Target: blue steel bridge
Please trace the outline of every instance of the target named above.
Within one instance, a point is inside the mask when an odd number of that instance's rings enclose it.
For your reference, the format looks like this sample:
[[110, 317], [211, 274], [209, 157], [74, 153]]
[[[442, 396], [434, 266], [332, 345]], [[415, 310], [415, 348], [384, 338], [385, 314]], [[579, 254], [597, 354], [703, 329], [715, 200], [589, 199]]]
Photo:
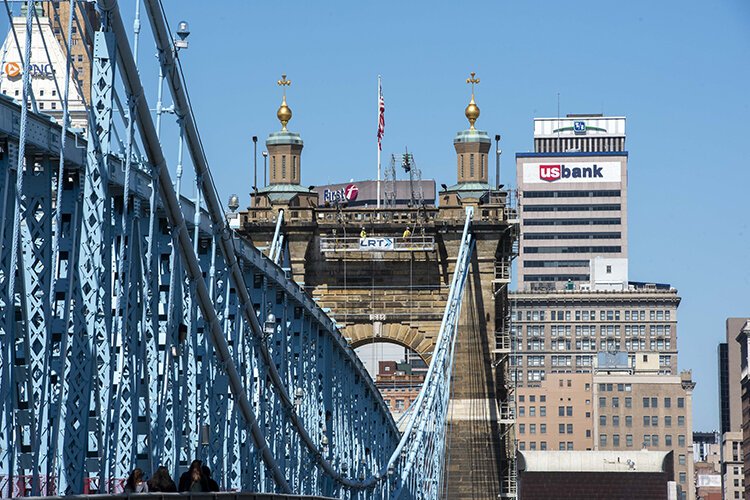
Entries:
[[[37, 112], [31, 87], [32, 32], [39, 23], [37, 8], [24, 9], [26, 29], [14, 34], [23, 50], [21, 61], [22, 94], [17, 100], [0, 94], [0, 340], [0, 492], [3, 497], [119, 492], [130, 471], [137, 466], [149, 472], [164, 464], [176, 477], [194, 457], [209, 465], [224, 490], [351, 498], [438, 498], [446, 490], [446, 432], [460, 311], [474, 246], [471, 205], [462, 210], [460, 235], [439, 328], [431, 349], [429, 368], [423, 389], [398, 427], [369, 375], [333, 321], [279, 264], [282, 231], [276, 230], [269, 251], [263, 252], [229, 228], [201, 142], [174, 41], [159, 0], [143, 0], [143, 14], [150, 24], [160, 63], [159, 106], [164, 86], [170, 94], [180, 132], [177, 165], [168, 165], [160, 141], [160, 113], [154, 121], [117, 2], [99, 0], [100, 26], [93, 26], [92, 80], [86, 130], [70, 128], [69, 85], [77, 80], [68, 49], [64, 88], [60, 88], [62, 120]], [[181, 196], [183, 168], [193, 168], [197, 200]], [[68, 45], [73, 27], [84, 22], [72, 10], [66, 24]]]

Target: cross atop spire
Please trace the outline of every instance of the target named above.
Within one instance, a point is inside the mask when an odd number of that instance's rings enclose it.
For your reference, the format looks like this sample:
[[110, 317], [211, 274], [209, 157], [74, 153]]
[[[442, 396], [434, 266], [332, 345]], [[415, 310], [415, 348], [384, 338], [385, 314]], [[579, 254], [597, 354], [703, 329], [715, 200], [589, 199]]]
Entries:
[[470, 74], [470, 78], [467, 78], [466, 81], [467, 84], [471, 84], [472, 88], [472, 101], [474, 97], [474, 85], [480, 83], [480, 79], [479, 78], [475, 78], [476, 73], [475, 72], [471, 72]]
[[282, 104], [277, 112], [277, 116], [280, 121], [282, 125], [282, 131], [287, 131], [287, 124], [291, 118], [292, 114], [291, 109], [287, 106], [286, 101], [286, 87], [291, 86], [291, 80], [287, 80], [286, 74], [282, 74], [282, 79], [277, 81], [278, 86], [282, 87], [283, 91]]
[[282, 87], [283, 89], [283, 94], [285, 97], [285, 93], [286, 87], [290, 86], [292, 82], [291, 81], [286, 79], [287, 74], [282, 74], [282, 79], [277, 81], [277, 85]]
[[465, 114], [470, 123], [470, 130], [475, 130], [475, 124], [476, 120], [479, 116], [480, 112], [478, 107], [475, 103], [474, 98], [474, 85], [480, 83], [480, 79], [475, 77], [476, 73], [471, 71], [470, 78], [465, 79], [467, 84], [471, 84], [472, 88], [471, 100], [469, 104], [465, 110]]

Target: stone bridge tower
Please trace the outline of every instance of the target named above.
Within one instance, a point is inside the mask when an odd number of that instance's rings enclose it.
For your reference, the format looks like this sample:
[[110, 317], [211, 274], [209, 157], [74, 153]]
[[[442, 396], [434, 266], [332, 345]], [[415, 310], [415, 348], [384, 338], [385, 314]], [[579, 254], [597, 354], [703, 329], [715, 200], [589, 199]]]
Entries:
[[[457, 255], [467, 205], [476, 208], [472, 228], [476, 243], [462, 309], [457, 344], [449, 419], [447, 497], [454, 499], [492, 499], [515, 496], [513, 436], [508, 367], [510, 344], [507, 289], [518, 221], [511, 194], [488, 184], [488, 154], [492, 143], [487, 133], [474, 128], [480, 111], [474, 100], [473, 86], [480, 81], [471, 74], [472, 98], [465, 111], [471, 127], [455, 135], [457, 183], [439, 192], [438, 206], [368, 207], [325, 206], [318, 203], [317, 194], [300, 186], [302, 141], [299, 135], [285, 130], [291, 115], [285, 96], [278, 114], [283, 129], [268, 136], [271, 184], [255, 192], [249, 209], [239, 214], [240, 234], [261, 249], [270, 247], [279, 211], [283, 209], [285, 250], [282, 266], [333, 317], [353, 348], [373, 342], [391, 342], [414, 350], [429, 364], [437, 336]], [[360, 234], [363, 229], [368, 237], [390, 241], [390, 246], [373, 251], [360, 249]], [[413, 233], [406, 239], [402, 235], [407, 225]]]

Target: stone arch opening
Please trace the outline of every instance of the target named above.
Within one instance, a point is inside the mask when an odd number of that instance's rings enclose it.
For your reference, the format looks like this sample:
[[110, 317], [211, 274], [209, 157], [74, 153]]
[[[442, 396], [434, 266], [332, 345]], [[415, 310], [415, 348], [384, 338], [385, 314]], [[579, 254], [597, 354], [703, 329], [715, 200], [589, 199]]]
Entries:
[[380, 338], [368, 341], [362, 341], [355, 347], [355, 351], [369, 372], [393, 416], [397, 420], [406, 412], [416, 399], [422, 387], [428, 367], [422, 355], [403, 342]]
[[373, 324], [359, 324], [348, 326], [345, 334], [350, 344], [355, 350], [364, 345], [381, 342], [396, 344], [416, 352], [427, 365], [431, 360], [437, 333], [437, 329], [432, 331], [402, 323], [375, 323]]

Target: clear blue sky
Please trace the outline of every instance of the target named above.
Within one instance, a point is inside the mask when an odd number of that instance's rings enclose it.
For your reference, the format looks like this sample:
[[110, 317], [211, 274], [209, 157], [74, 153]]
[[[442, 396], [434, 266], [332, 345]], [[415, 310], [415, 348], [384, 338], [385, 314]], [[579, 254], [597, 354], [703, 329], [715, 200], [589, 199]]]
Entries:
[[[455, 181], [453, 135], [468, 125], [462, 113], [470, 95], [465, 80], [471, 70], [478, 73], [477, 102], [481, 109], [478, 128], [503, 135], [503, 182], [514, 184], [514, 153], [532, 149], [532, 119], [541, 116], [556, 116], [559, 92], [561, 114], [594, 112], [628, 117], [630, 279], [673, 283], [682, 297], [678, 323], [680, 369], [691, 368], [697, 384], [694, 402], [694, 430], [718, 429], [716, 345], [724, 338], [725, 317], [750, 314], [749, 144], [750, 140], [750, 3], [739, 0], [718, 1], [542, 2], [479, 1], [475, 2], [228, 1], [164, 0], [173, 29], [181, 18], [191, 23], [190, 48], [181, 54], [202, 136], [222, 199], [236, 192], [246, 207], [252, 182], [252, 134], [264, 138], [279, 127], [275, 114], [281, 98], [276, 82], [284, 71], [293, 82], [287, 98], [294, 115], [289, 127], [305, 140], [302, 164], [303, 184], [318, 184], [376, 176], [376, 78], [381, 73], [386, 103], [385, 155], [401, 151], [408, 145], [425, 177], [450, 184]], [[140, 58], [150, 106], [155, 104], [156, 61], [147, 28], [142, 35]], [[174, 127], [165, 126], [166, 146], [174, 152]], [[121, 2], [124, 18], [132, 19], [134, 0]]]

